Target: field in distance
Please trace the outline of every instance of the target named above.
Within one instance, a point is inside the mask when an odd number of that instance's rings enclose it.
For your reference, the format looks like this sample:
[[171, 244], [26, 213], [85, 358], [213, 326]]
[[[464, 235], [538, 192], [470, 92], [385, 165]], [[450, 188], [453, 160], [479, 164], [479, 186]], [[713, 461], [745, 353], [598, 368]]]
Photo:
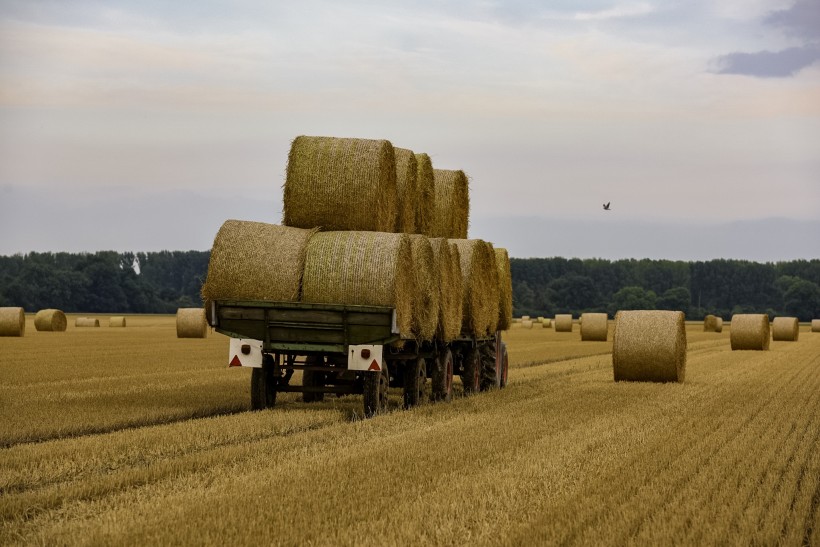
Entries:
[[369, 420], [358, 420], [360, 397], [327, 398], [322, 404], [304, 404], [298, 394], [280, 394], [277, 409], [249, 413], [249, 370], [226, 368], [228, 339], [212, 333], [205, 339], [176, 339], [173, 316], [127, 316], [127, 328], [110, 328], [104, 315], [99, 328], [76, 328], [71, 315], [66, 333], [36, 333], [30, 316], [25, 337], [0, 339], [0, 543], [104, 543], [108, 544], [187, 543], [479, 544], [568, 543], [592, 544], [665, 543], [820, 544], [820, 335], [802, 327], [799, 342], [773, 342], [769, 352], [731, 352], [728, 333], [703, 333], [700, 322], [687, 325], [689, 348], [686, 384], [613, 383], [609, 342], [581, 342], [577, 324], [573, 333], [556, 333], [551, 329], [514, 329], [505, 334], [512, 362], [508, 389], [402, 411], [399, 390], [391, 396], [395, 412]]

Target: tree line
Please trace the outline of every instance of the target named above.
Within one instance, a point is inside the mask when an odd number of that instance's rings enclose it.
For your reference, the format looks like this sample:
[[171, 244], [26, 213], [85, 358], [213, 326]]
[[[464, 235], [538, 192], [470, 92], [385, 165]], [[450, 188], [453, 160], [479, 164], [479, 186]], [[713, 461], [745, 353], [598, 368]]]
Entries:
[[[689, 319], [700, 319], [708, 312], [729, 319], [733, 313], [767, 313], [771, 316], [792, 315], [804, 321], [820, 317], [820, 260], [801, 260], [773, 263], [760, 263], [737, 260], [698, 261], [573, 259], [553, 258], [511, 259], [513, 291], [513, 311], [514, 315], [553, 316], [558, 313], [606, 312], [611, 314], [620, 309], [671, 309], [684, 311]], [[142, 253], [103, 251], [94, 253], [32, 253], [0, 257], [0, 306], [21, 306], [28, 311], [54, 307], [68, 312], [109, 313], [173, 313], [178, 307], [202, 306], [200, 290], [207, 274], [209, 251], [169, 251]]]

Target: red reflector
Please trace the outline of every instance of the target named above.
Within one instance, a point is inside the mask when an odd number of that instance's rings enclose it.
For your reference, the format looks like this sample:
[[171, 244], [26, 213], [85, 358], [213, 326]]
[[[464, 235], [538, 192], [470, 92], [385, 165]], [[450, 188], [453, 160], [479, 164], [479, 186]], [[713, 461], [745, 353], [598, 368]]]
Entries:
[[362, 349], [361, 354], [362, 358], [364, 359], [368, 359], [370, 356], [370, 350], [365, 348], [366, 349]]
[[239, 359], [238, 355], [235, 355], [229, 364], [229, 367], [241, 367], [242, 365], [240, 360]]
[[380, 371], [381, 367], [379, 366], [378, 361], [374, 359], [370, 365], [368, 370], [371, 371]]

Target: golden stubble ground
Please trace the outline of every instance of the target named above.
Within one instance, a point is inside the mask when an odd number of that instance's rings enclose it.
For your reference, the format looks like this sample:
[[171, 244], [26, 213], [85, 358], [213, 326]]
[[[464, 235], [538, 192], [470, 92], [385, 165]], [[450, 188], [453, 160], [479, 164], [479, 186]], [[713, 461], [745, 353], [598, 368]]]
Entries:
[[359, 544], [705, 544], [819, 544], [820, 532], [820, 335], [804, 331], [798, 342], [773, 342], [769, 352], [731, 352], [728, 333], [703, 333], [700, 322], [687, 325], [689, 346], [686, 384], [613, 383], [609, 342], [581, 342], [577, 324], [573, 333], [556, 333], [551, 329], [515, 329], [505, 334], [512, 362], [509, 388], [406, 411], [400, 410], [400, 392], [393, 393], [394, 412], [365, 421], [355, 419], [361, 408], [360, 397], [330, 398], [318, 405], [303, 404], [298, 395], [280, 395], [281, 406], [269, 411], [249, 412], [249, 370], [226, 369], [228, 339], [212, 333], [204, 340], [176, 339], [173, 316], [128, 316], [126, 328], [77, 329], [71, 316], [66, 333], [38, 333], [31, 327], [24, 338], [0, 338], [0, 544]]

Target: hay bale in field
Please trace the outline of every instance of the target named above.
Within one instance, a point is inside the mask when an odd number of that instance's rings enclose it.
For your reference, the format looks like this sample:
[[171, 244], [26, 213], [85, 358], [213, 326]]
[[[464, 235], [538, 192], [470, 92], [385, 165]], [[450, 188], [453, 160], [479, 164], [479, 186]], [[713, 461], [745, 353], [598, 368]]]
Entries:
[[494, 249], [498, 274], [499, 288], [499, 309], [498, 330], [508, 330], [512, 322], [512, 292], [510, 263], [507, 250], [503, 248], [496, 248]]
[[37, 312], [34, 319], [34, 323], [36, 331], [41, 331], [62, 332], [66, 331], [67, 325], [67, 319], [65, 313], [58, 309], [44, 309]]
[[606, 313], [585, 313], [581, 315], [581, 321], [580, 332], [582, 341], [606, 341], [608, 333], [608, 317]]
[[435, 192], [433, 201], [429, 205], [432, 210], [432, 218], [430, 224], [431, 237], [444, 237], [452, 239], [467, 239], [469, 216], [469, 202], [468, 179], [462, 170], [448, 170], [434, 169], [434, 188]]
[[385, 140], [298, 136], [292, 143], [288, 160], [284, 190], [284, 208], [283, 225], [309, 229], [319, 227], [324, 230], [362, 230], [393, 232], [397, 226], [397, 189], [395, 156], [392, 144]]
[[534, 322], [533, 321], [528, 319], [529, 320], [524, 320], [521, 322], [521, 326], [524, 328], [531, 329], [533, 328]]
[[717, 316], [709, 314], [704, 317], [703, 332], [716, 332]]
[[537, 323], [543, 323], [545, 319], [546, 318], [542, 316], [538, 316], [535, 321]]
[[176, 315], [176, 330], [178, 338], [205, 338], [207, 335], [207, 322], [204, 308], [178, 308]]
[[544, 319], [541, 324], [542, 324], [542, 328], [550, 328], [552, 327], [552, 323], [551, 319], [547, 318], [544, 318]]
[[23, 307], [0, 307], [0, 336], [4, 336], [19, 337], [24, 336], [26, 323], [25, 318], [25, 313]]
[[525, 315], [521, 317], [522, 322], [523, 321], [529, 320], [532, 318], [528, 315]]
[[93, 328], [100, 327], [99, 319], [88, 317], [77, 317], [75, 320], [75, 327], [83, 328], [88, 327]]
[[430, 239], [422, 235], [409, 235], [412, 259], [412, 266], [415, 277], [416, 296], [414, 310], [413, 334], [419, 340], [432, 340], [436, 333], [438, 328], [440, 313], [440, 268], [435, 258]]
[[397, 231], [410, 234], [417, 233], [416, 221], [419, 197], [417, 189], [417, 164], [416, 155], [410, 150], [399, 148], [394, 148], [396, 165], [397, 185]]
[[715, 317], [714, 330], [714, 332], [719, 333], [721, 333], [723, 328], [723, 321], [722, 317]]
[[444, 238], [434, 238], [430, 240], [434, 261], [438, 268], [439, 290], [439, 312], [437, 338], [443, 341], [448, 342], [459, 336], [461, 329], [463, 309], [462, 288], [462, 278], [458, 248], [450, 243]]
[[433, 205], [435, 198], [435, 187], [433, 167], [430, 157], [425, 153], [415, 154], [416, 162], [416, 190], [417, 194], [416, 207], [416, 233], [433, 237], [431, 226], [434, 214]]
[[210, 256], [207, 277], [201, 292], [204, 301], [223, 299], [278, 301], [298, 301], [307, 244], [315, 229], [303, 229], [249, 221], [227, 220], [221, 227], [216, 235]]
[[799, 320], [795, 317], [775, 317], [771, 325], [772, 335], [773, 341], [797, 341], [799, 336]]
[[612, 360], [615, 381], [684, 382], [685, 375], [687, 344], [685, 326], [685, 315], [682, 311], [640, 310], [617, 311], [614, 328]]
[[813, 319], [811, 322], [811, 332], [820, 332], [820, 319]]
[[553, 320], [553, 324], [555, 332], [572, 332], [573, 322], [573, 318], [571, 314], [557, 314]]
[[515, 317], [511, 318], [511, 324], [519, 323], [521, 322], [521, 318], [517, 318]]
[[510, 326], [511, 329], [520, 328], [524, 327], [523, 326], [522, 322], [520, 321], [516, 322], [513, 322]]
[[499, 297], [498, 273], [495, 258], [495, 252], [491, 245], [481, 240], [454, 239], [450, 241], [458, 247], [462, 277], [463, 301], [462, 329], [466, 332], [479, 337], [493, 334], [497, 329], [499, 313], [498, 307]]
[[415, 286], [410, 239], [406, 234], [383, 233], [358, 231], [318, 232], [308, 241], [303, 278], [302, 302], [383, 306], [395, 308], [398, 327], [402, 338], [413, 338], [414, 301], [417, 296]]
[[731, 317], [730, 336], [731, 350], [768, 350], [770, 342], [770, 325], [768, 316], [765, 314], [736, 314]]
[[126, 327], [126, 318], [123, 316], [113, 316], [109, 318], [109, 327], [123, 328]]

